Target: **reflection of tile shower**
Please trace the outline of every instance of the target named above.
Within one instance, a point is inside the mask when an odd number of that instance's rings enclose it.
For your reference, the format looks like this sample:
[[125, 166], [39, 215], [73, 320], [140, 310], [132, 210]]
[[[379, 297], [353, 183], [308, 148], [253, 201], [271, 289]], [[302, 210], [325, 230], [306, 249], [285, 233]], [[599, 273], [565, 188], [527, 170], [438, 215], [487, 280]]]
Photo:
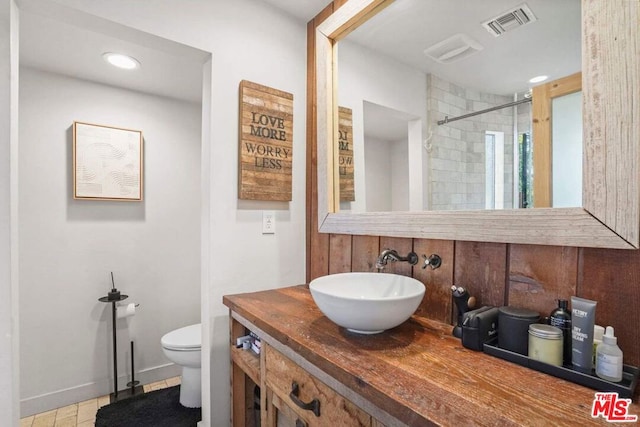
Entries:
[[[525, 104], [518, 107], [518, 117], [514, 118], [513, 108], [494, 108], [511, 102], [511, 97], [485, 93], [475, 90], [463, 88], [431, 74], [427, 76], [428, 94], [428, 114], [430, 123], [443, 122], [446, 116], [450, 118], [446, 124], [433, 127], [432, 148], [429, 157], [429, 208], [435, 210], [484, 209], [486, 202], [487, 174], [485, 136], [487, 131], [500, 132], [504, 134], [503, 201], [505, 209], [513, 206], [514, 159], [513, 146], [514, 120], [518, 120], [518, 132], [528, 131], [530, 126], [530, 104]], [[469, 114], [482, 110], [491, 110], [481, 114]], [[461, 115], [465, 120], [457, 120]]]

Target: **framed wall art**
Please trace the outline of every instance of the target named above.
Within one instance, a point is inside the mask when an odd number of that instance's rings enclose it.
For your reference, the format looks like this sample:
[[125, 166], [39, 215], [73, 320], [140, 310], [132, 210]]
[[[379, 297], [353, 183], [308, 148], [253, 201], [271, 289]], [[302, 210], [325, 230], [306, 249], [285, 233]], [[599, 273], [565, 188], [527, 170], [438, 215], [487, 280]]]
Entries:
[[143, 197], [143, 140], [142, 131], [85, 123], [76, 121], [73, 125], [73, 199], [94, 200], [140, 201]]

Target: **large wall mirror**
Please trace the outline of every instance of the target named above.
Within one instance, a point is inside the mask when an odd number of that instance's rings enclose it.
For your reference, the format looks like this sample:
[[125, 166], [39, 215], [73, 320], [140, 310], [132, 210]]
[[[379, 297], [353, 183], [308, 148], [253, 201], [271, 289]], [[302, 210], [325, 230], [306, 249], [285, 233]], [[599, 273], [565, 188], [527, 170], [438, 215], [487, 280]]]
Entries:
[[[565, 0], [560, 3], [543, 0], [529, 0], [524, 4], [508, 0], [477, 2], [430, 0], [397, 0], [338, 41], [334, 48], [337, 52], [337, 104], [352, 111], [352, 128], [354, 191], [347, 198], [340, 189], [341, 211], [363, 212], [426, 210], [494, 209], [536, 207], [582, 207], [582, 141], [580, 92], [571, 93], [553, 100], [551, 122], [554, 130], [563, 129], [563, 134], [552, 134], [553, 145], [533, 127], [532, 100], [537, 113], [542, 111], [537, 104], [548, 101], [548, 92], [538, 88], [574, 75], [580, 91], [581, 49], [581, 25], [580, 0]], [[537, 155], [541, 145], [552, 145], [550, 161], [534, 157], [533, 131]], [[552, 177], [550, 189], [532, 185], [548, 177]], [[421, 125], [410, 140], [408, 129], [417, 124]], [[344, 165], [339, 177], [342, 185], [346, 173]]]
[[[623, 1], [569, 0], [559, 3], [547, 0], [492, 0], [475, 6], [461, 0], [349, 0], [317, 28], [315, 49], [318, 116], [318, 216], [320, 232], [618, 248], [638, 248], [638, 121], [638, 64], [638, 2]], [[549, 80], [543, 83], [528, 82], [531, 77], [545, 74]]]

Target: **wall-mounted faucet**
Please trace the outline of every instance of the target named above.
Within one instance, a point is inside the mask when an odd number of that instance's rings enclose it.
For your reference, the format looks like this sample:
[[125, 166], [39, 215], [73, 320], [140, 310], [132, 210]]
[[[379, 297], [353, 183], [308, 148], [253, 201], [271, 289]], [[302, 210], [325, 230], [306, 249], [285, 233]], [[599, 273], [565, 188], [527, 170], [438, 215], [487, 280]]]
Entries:
[[403, 257], [398, 254], [396, 250], [390, 249], [384, 249], [381, 253], [376, 262], [376, 268], [380, 270], [386, 266], [388, 261], [396, 262], [397, 261], [407, 262], [412, 265], [418, 264], [418, 255], [414, 252], [408, 252], [407, 256]]

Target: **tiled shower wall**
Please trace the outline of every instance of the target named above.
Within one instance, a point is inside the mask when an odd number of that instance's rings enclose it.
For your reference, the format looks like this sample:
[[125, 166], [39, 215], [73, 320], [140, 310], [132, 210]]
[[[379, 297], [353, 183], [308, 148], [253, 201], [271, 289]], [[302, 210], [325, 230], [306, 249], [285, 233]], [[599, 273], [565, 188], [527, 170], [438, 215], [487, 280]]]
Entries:
[[513, 108], [507, 108], [438, 126], [436, 122], [443, 119], [447, 116], [451, 118], [511, 102], [511, 97], [491, 94], [461, 87], [434, 75], [427, 75], [428, 121], [431, 127], [428, 131], [429, 173], [428, 180], [430, 198], [429, 210], [485, 209], [485, 131], [496, 131], [504, 133], [504, 204], [506, 208], [512, 207], [513, 165]]

